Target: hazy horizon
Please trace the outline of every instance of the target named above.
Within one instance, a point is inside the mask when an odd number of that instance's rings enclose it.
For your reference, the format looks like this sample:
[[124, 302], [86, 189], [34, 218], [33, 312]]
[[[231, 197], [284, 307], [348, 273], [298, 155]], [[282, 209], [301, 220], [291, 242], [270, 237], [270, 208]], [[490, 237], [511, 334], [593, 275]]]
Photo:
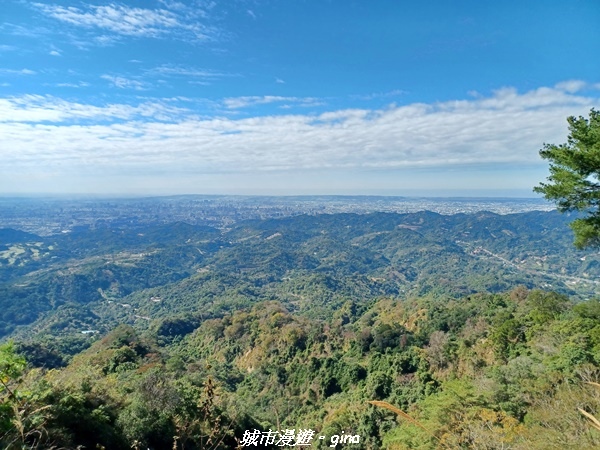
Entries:
[[528, 196], [525, 192], [517, 191], [486, 192], [482, 191], [449, 191], [427, 191], [396, 193], [297, 193], [279, 194], [257, 193], [159, 193], [94, 193], [72, 192], [57, 193], [37, 192], [20, 193], [16, 192], [0, 192], [0, 198], [100, 198], [116, 198], [121, 199], [142, 198], [195, 197], [230, 197], [283, 198], [306, 197], [363, 197], [367, 198], [372, 197], [390, 198], [427, 199], [516, 199], [545, 201], [543, 197], [534, 193]]
[[55, 191], [51, 190], [39, 191], [6, 191], [0, 192], [1, 197], [17, 196], [22, 197], [33, 197], [46, 196], [50, 197], [77, 196], [108, 197], [157, 197], [180, 196], [246, 196], [269, 197], [318, 196], [364, 196], [401, 197], [435, 197], [502, 198], [521, 198], [542, 199], [543, 197], [529, 189], [426, 189], [404, 190], [378, 190], [374, 189], [368, 190], [318, 190], [256, 189], [223, 190], [215, 189], [200, 191], [168, 190], [161, 191], [155, 190], [122, 191], [118, 190], [94, 191], [75, 190], [71, 191]]

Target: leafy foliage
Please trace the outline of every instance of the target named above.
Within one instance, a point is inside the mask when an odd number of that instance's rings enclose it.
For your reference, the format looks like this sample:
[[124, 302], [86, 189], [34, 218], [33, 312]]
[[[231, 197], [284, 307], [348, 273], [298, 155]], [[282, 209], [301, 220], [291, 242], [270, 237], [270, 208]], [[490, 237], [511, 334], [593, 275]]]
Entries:
[[[348, 304], [335, 316], [325, 320], [309, 319], [286, 309], [281, 302], [266, 300], [249, 307], [199, 322], [193, 331], [178, 335], [178, 340], [164, 340], [165, 335], [152, 328], [143, 333], [122, 325], [77, 356], [65, 368], [49, 370], [28, 369], [11, 345], [2, 348], [2, 371], [10, 376], [10, 386], [18, 386], [19, 399], [37, 407], [19, 419], [24, 431], [43, 429], [44, 441], [67, 447], [81, 445], [123, 449], [136, 445], [152, 448], [235, 448], [245, 429], [288, 429], [309, 428], [328, 436], [343, 432], [362, 436], [361, 448], [425, 448], [592, 448], [600, 443], [600, 435], [591, 433], [577, 407], [592, 414], [600, 412], [600, 396], [584, 382], [597, 379], [600, 360], [600, 325], [594, 316], [595, 302], [573, 305], [564, 295], [521, 288], [502, 294], [477, 294], [453, 300], [431, 297], [397, 300], [382, 298], [360, 309]], [[375, 400], [398, 406], [422, 426], [417, 426], [367, 402]], [[14, 411], [4, 408], [4, 443], [16, 433]], [[17, 402], [4, 391], [5, 403]]]
[[586, 217], [577, 219], [570, 224], [575, 234], [575, 245], [579, 248], [600, 246], [600, 168], [600, 112], [592, 109], [587, 119], [581, 116], [577, 118], [572, 116], [567, 119], [569, 126], [569, 136], [566, 144], [556, 145], [547, 143], [540, 152], [541, 157], [550, 161], [550, 175], [548, 179], [549, 183], [542, 183], [533, 190], [543, 194], [548, 199], [556, 202], [560, 211], [582, 211], [587, 213]]

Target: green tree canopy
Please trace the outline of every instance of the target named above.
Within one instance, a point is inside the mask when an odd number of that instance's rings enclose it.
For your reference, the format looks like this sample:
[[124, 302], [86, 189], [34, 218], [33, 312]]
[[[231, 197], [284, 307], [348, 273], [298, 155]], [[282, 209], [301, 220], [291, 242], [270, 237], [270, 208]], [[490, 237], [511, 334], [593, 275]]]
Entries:
[[587, 213], [585, 217], [576, 219], [570, 224], [575, 234], [575, 244], [577, 248], [592, 247], [600, 247], [600, 112], [592, 109], [588, 119], [581, 116], [577, 118], [572, 116], [567, 119], [569, 126], [569, 133], [567, 143], [559, 145], [545, 144], [540, 153], [541, 157], [550, 161], [550, 175], [547, 179], [548, 183], [542, 183], [534, 188], [535, 192], [542, 193], [547, 200], [555, 201], [560, 212], [577, 211]]

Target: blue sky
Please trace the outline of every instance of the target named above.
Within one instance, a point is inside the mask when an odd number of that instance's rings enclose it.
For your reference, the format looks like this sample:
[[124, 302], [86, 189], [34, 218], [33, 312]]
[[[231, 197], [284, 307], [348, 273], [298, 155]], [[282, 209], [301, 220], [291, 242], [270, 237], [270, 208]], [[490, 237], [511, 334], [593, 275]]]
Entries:
[[0, 194], [79, 193], [148, 195], [194, 193], [283, 194], [493, 195], [532, 196], [531, 188], [547, 176], [546, 164], [537, 156], [543, 142], [565, 142], [567, 115], [586, 115], [592, 107], [600, 108], [600, 3], [596, 0], [555, 1], [448, 1], [256, 0], [52, 1], [3, 0], [0, 16]]

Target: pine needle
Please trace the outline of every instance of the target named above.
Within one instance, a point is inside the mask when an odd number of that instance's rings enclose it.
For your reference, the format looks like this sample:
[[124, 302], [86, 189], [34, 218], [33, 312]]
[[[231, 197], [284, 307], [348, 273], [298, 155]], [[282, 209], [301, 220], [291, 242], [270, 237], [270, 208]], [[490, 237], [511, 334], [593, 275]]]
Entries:
[[372, 405], [387, 409], [395, 413], [409, 422], [425, 431], [432, 436], [437, 439], [439, 439], [428, 430], [428, 429], [415, 419], [409, 415], [398, 408], [386, 402], [382, 401], [369, 401], [368, 403], [372, 404]]
[[581, 415], [582, 414], [586, 417], [592, 422], [591, 425], [596, 429], [600, 431], [600, 421], [597, 419], [591, 414], [580, 408], [577, 409], [580, 411]]

